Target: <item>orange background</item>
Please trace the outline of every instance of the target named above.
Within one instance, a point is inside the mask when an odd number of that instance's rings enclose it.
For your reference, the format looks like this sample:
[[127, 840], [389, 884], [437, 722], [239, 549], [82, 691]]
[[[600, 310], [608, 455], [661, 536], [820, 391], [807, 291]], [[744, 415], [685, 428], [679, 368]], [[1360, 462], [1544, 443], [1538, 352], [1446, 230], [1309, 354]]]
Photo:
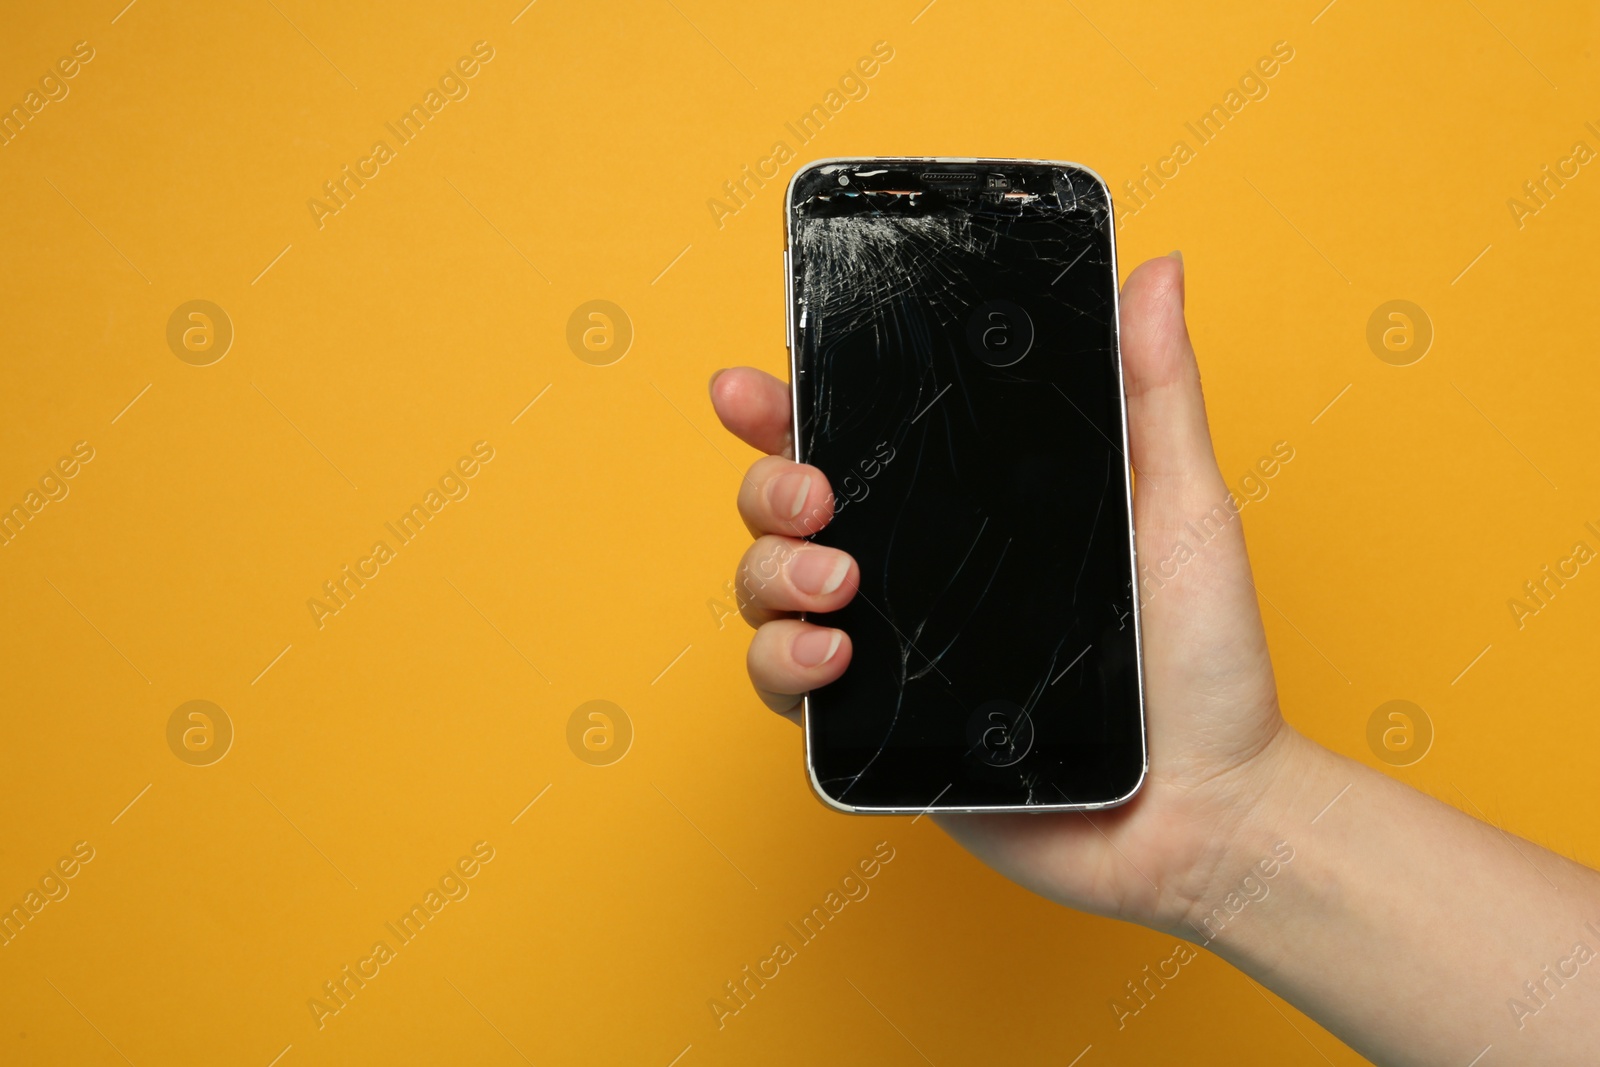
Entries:
[[[80, 39], [95, 53], [0, 153], [5, 389], [0, 394], [0, 506], [17, 505], [79, 440], [95, 455], [0, 553], [4, 641], [0, 906], [20, 902], [79, 840], [95, 854], [0, 952], [0, 1060], [9, 1063], [819, 1063], [1360, 1063], [1307, 1019], [1204, 954], [1119, 1031], [1110, 1003], [1172, 939], [1048, 905], [984, 870], [926, 821], [835, 816], [809, 795], [794, 727], [762, 711], [743, 676], [747, 629], [717, 614], [746, 535], [732, 507], [739, 471], [755, 456], [718, 428], [704, 392], [714, 368], [747, 361], [782, 374], [781, 184], [806, 159], [857, 154], [1011, 155], [1088, 163], [1118, 191], [1122, 268], [1181, 247], [1220, 461], [1235, 484], [1280, 440], [1296, 451], [1244, 514], [1287, 715], [1328, 746], [1381, 765], [1366, 724], [1392, 698], [1419, 704], [1437, 733], [1424, 758], [1391, 774], [1593, 863], [1593, 691], [1600, 580], [1585, 569], [1519, 629], [1506, 602], [1600, 524], [1593, 289], [1600, 164], [1589, 163], [1521, 227], [1506, 203], [1581, 140], [1600, 150], [1593, 8], [1480, 0], [1417, 12], [1361, 0], [1136, 13], [1105, 3], [712, 4], [709, 0], [322, 5], [296, 0], [212, 5], [113, 0], [8, 13], [0, 40], [0, 105], [17, 104]], [[853, 905], [721, 1030], [708, 1005], [882, 840], [895, 853]], [[317, 623], [307, 604], [481, 440], [495, 456], [340, 612]], [[320, 1029], [309, 1003], [482, 840], [495, 858]], [[320, 229], [308, 205], [481, 40], [494, 57]], [[1279, 40], [1295, 57], [1135, 215], [1122, 184], [1156, 161]], [[1396, 368], [1368, 348], [1368, 316], [1393, 298], [1416, 302], [1436, 333], [1421, 362]], [[624, 308], [635, 337], [620, 361], [596, 367], [568, 349], [568, 316], [593, 298]], [[196, 298], [223, 308], [235, 337], [220, 362], [191, 366], [167, 345], [168, 317]], [[221, 761], [194, 767], [168, 746], [168, 719], [191, 699], [223, 708], [235, 736]], [[622, 760], [595, 767], [568, 745], [568, 719], [591, 699], [620, 706], [634, 735]], [[784, 129], [881, 40], [894, 57], [803, 147]], [[780, 140], [798, 157], [719, 227], [706, 202]]]

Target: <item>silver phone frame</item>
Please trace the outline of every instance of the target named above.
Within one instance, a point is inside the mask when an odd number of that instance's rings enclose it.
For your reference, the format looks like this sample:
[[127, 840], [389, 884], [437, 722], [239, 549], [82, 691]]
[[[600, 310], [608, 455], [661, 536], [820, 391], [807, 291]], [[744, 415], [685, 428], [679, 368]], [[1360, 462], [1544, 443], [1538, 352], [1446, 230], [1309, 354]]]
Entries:
[[796, 462], [806, 462], [802, 450], [796, 383], [798, 376], [798, 336], [793, 281], [793, 208], [796, 183], [803, 174], [829, 167], [916, 164], [991, 164], [999, 168], [1018, 165], [1040, 165], [1073, 169], [1091, 176], [1105, 192], [1111, 235], [1111, 264], [1113, 275], [1113, 313], [1117, 324], [1115, 339], [1117, 375], [1120, 382], [1121, 450], [1125, 459], [1124, 478], [1128, 516], [1130, 573], [1133, 585], [1133, 617], [1141, 763], [1140, 776], [1126, 794], [1113, 800], [1078, 804], [1002, 805], [971, 807], [939, 805], [937, 796], [926, 806], [861, 806], [845, 804], [828, 795], [818, 779], [812, 757], [810, 692], [802, 696], [802, 725], [806, 770], [814, 795], [831, 810], [852, 814], [911, 815], [942, 813], [1014, 812], [1031, 813], [1102, 810], [1122, 806], [1138, 794], [1149, 773], [1149, 751], [1146, 717], [1137, 551], [1134, 528], [1132, 470], [1129, 455], [1126, 383], [1121, 354], [1120, 287], [1117, 271], [1115, 208], [1106, 180], [1091, 168], [1074, 162], [1050, 160], [959, 157], [888, 157], [834, 157], [812, 161], [798, 169], [789, 180], [784, 201], [784, 274], [786, 343], [790, 373], [791, 433]]

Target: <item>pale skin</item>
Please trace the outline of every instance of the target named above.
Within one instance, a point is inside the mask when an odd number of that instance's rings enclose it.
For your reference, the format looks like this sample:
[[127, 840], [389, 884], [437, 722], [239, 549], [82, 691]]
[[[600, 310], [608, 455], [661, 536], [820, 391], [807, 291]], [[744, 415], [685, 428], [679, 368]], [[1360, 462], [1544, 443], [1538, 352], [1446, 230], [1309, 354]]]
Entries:
[[[950, 836], [1005, 877], [1061, 905], [1141, 924], [1202, 945], [1285, 998], [1376, 1064], [1465, 1067], [1487, 1047], [1478, 1064], [1594, 1064], [1600, 1053], [1600, 873], [1457, 810], [1308, 739], [1283, 719], [1240, 520], [1236, 518], [1167, 580], [1141, 598], [1150, 773], [1140, 792], [1123, 807], [1096, 813], [941, 815], [936, 819]], [[850, 666], [850, 636], [799, 619], [799, 612], [835, 610], [854, 597], [860, 569], [846, 554], [802, 540], [831, 518], [831, 490], [821, 470], [793, 462], [788, 385], [762, 371], [737, 367], [712, 377], [711, 400], [724, 426], [765, 455], [751, 467], [739, 490], [738, 509], [756, 539], [738, 565], [744, 617], [757, 629], [747, 656], [750, 677], [765, 704], [798, 723], [801, 694], [837, 679]], [[1176, 254], [1144, 263], [1126, 279], [1120, 305], [1138, 558], [1168, 560], [1188, 523], [1210, 514], [1229, 494], [1213, 455], [1196, 358], [1184, 320], [1184, 264]]]

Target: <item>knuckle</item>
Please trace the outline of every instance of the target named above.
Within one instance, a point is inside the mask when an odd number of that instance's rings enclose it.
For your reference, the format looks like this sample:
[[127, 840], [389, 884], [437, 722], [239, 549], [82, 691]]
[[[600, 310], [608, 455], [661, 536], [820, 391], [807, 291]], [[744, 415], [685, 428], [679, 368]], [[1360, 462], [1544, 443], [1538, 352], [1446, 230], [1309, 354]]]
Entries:
[[776, 684], [773, 674], [772, 662], [780, 642], [782, 628], [776, 620], [756, 626], [756, 632], [747, 651], [747, 670], [761, 688], [770, 689]]
[[767, 497], [770, 484], [784, 473], [782, 468], [793, 467], [792, 461], [774, 456], [766, 456], [752, 464], [741, 481], [737, 496], [739, 509], [746, 519], [755, 524], [764, 524], [771, 521], [770, 510]]
[[758, 488], [782, 474], [788, 469], [796, 466], [793, 461], [777, 455], [767, 455], [758, 460], [750, 466], [748, 481]]
[[768, 612], [786, 602], [786, 588], [783, 578], [783, 567], [794, 554], [795, 546], [793, 540], [773, 535], [765, 535], [756, 539], [745, 552], [737, 570], [734, 583], [736, 599], [742, 616], [753, 625], [758, 626], [769, 617]]

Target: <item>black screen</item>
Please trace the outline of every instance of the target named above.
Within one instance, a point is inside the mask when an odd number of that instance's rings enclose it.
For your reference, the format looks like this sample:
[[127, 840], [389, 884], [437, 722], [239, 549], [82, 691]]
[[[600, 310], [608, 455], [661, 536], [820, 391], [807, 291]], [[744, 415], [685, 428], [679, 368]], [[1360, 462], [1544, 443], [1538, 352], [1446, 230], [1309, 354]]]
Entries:
[[790, 283], [798, 458], [822, 469], [836, 494], [836, 516], [813, 540], [851, 553], [861, 565], [861, 591], [844, 610], [811, 618], [850, 633], [855, 656], [840, 680], [809, 694], [806, 721], [808, 752], [817, 786], [835, 804], [866, 810], [1091, 805], [1125, 800], [1142, 779], [1145, 760], [1110, 202], [1100, 178], [1070, 164], [860, 160], [815, 165], [795, 176], [790, 197]]

